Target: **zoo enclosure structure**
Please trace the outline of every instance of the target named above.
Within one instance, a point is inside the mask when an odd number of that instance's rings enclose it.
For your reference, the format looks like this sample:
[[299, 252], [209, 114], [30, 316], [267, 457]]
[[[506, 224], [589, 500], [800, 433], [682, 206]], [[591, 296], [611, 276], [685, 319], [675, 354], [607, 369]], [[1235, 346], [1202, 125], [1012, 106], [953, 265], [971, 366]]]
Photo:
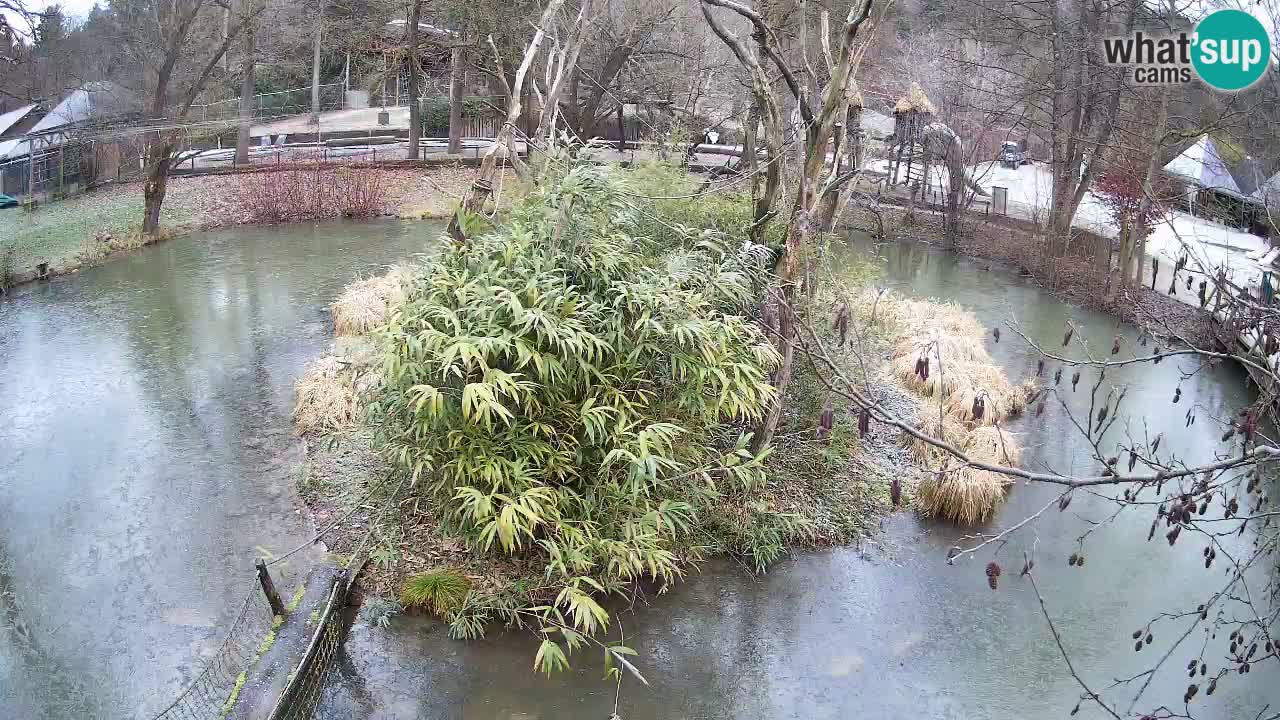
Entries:
[[[256, 120], [265, 120], [308, 113], [312, 111], [311, 96], [312, 88], [308, 86], [267, 93], [252, 95], [252, 117]], [[242, 99], [237, 97], [225, 100], [193, 105], [188, 113], [191, 122], [203, 122], [215, 121], [238, 122], [240, 114]], [[346, 109], [345, 89], [343, 83], [331, 83], [319, 85], [320, 111], [325, 112]]]
[[889, 142], [888, 184], [892, 185], [907, 184], [913, 195], [918, 188], [924, 194], [928, 176], [924, 131], [934, 120], [937, 111], [917, 83], [912, 83], [909, 93], [898, 100], [893, 111], [894, 130]]
[[19, 198], [26, 202], [40, 202], [60, 199], [75, 193], [94, 181], [97, 167], [92, 143], [82, 142], [70, 142], [35, 151], [29, 154], [0, 162], [0, 193]]

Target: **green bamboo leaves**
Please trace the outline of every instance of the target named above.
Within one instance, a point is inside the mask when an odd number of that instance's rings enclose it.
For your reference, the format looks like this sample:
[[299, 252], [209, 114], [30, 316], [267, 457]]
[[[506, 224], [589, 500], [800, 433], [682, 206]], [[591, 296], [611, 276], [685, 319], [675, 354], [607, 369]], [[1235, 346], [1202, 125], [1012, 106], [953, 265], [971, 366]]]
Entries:
[[[499, 228], [441, 256], [415, 278], [381, 334], [381, 381], [367, 405], [379, 448], [390, 461], [415, 475], [414, 491], [431, 500], [447, 531], [461, 536], [478, 552], [530, 555], [545, 560], [547, 579], [564, 586], [552, 607], [576, 633], [595, 634], [609, 622], [593, 595], [646, 576], [664, 584], [678, 578], [697, 551], [698, 514], [727, 492], [748, 492], [763, 486], [766, 451], [754, 455], [734, 425], [760, 417], [774, 397], [769, 377], [778, 355], [747, 311], [768, 268], [769, 252], [758, 246], [731, 247], [718, 232], [683, 230], [678, 245], [659, 255], [647, 239], [628, 237], [629, 213], [606, 169], [583, 165], [541, 183]], [[561, 645], [548, 638], [534, 665], [549, 671], [567, 665]], [[771, 526], [780, 538], [792, 530], [787, 520]], [[610, 656], [625, 668], [625, 657]]]

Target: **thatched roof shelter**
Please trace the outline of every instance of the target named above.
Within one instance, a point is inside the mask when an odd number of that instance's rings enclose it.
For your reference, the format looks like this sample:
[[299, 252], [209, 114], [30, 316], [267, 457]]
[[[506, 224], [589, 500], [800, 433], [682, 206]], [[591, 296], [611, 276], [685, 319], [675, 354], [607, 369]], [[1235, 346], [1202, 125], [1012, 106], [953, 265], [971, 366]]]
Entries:
[[894, 112], [898, 113], [919, 112], [929, 114], [936, 114], [936, 109], [917, 82], [912, 82], [908, 93], [896, 101]]

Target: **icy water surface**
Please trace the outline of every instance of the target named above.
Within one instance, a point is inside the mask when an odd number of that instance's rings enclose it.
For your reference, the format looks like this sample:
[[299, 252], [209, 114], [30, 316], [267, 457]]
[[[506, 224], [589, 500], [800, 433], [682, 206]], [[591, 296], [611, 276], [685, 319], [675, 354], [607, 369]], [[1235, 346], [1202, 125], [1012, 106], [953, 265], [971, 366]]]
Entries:
[[[799, 555], [754, 578], [732, 562], [712, 563], [667, 594], [618, 615], [650, 686], [625, 681], [616, 709], [625, 720], [833, 718], [916, 718], [974, 720], [1066, 718], [1081, 690], [1067, 672], [1029, 584], [1016, 578], [1023, 548], [1036, 550], [1045, 599], [1076, 667], [1099, 689], [1145, 669], [1186, 626], [1182, 621], [1158, 623], [1152, 649], [1136, 654], [1129, 634], [1159, 612], [1194, 608], [1221, 577], [1220, 569], [1204, 572], [1198, 543], [1146, 542], [1151, 513], [1127, 515], [1088, 536], [1086, 568], [1077, 571], [1065, 562], [1091, 521], [1103, 520], [1111, 506], [1081, 494], [1066, 513], [1051, 512], [1000, 555], [1007, 572], [997, 593], [988, 589], [983, 568], [989, 557], [948, 566], [944, 556], [965, 532], [903, 513], [890, 517], [877, 544]], [[420, 617], [400, 617], [385, 631], [358, 622], [351, 631], [344, 661], [321, 714], [325, 718], [516, 720], [611, 717], [616, 695], [594, 655], [575, 656], [573, 671], [549, 679], [530, 671], [536, 644], [524, 634], [499, 633], [475, 643], [451, 641], [443, 625]], [[989, 326], [1014, 316], [1039, 342], [1060, 344], [1065, 317], [1075, 318], [1084, 337], [1102, 354], [1108, 353], [1117, 326], [1106, 316], [1069, 307], [1010, 273], [920, 246], [871, 244], [856, 237], [846, 253], [879, 254], [885, 267], [883, 283], [907, 295], [944, 297], [968, 306]], [[1209, 422], [1183, 428], [1182, 415], [1191, 397], [1204, 415], [1228, 415], [1247, 400], [1241, 373], [1229, 366], [1184, 380], [1182, 405], [1170, 405], [1178, 364], [1168, 360], [1159, 366], [1112, 373], [1111, 383], [1129, 383], [1129, 412], [1148, 417], [1150, 433], [1165, 432], [1164, 446], [1189, 459], [1207, 459], [1220, 444]], [[1266, 702], [1280, 709], [1280, 675], [1272, 662], [1245, 676], [1229, 675], [1210, 699], [1202, 691], [1194, 709], [1200, 719], [1252, 718]], [[1027, 447], [1024, 460], [1070, 470], [1082, 441], [1061, 410], [1013, 425]], [[1203, 639], [1198, 633], [1157, 674], [1148, 696], [1178, 705], [1187, 681], [1184, 667]], [[1003, 527], [1038, 509], [1055, 495], [1050, 488], [1017, 486], [991, 528]], [[1034, 372], [1035, 355], [1006, 332], [1000, 345], [987, 344], [1014, 380]], [[1210, 663], [1221, 662], [1226, 638], [1219, 638], [1205, 655]], [[1071, 403], [1088, 412], [1083, 383]], [[1102, 716], [1086, 704], [1077, 718]]]
[[[429, 247], [435, 231], [425, 224], [331, 224], [219, 231], [166, 243], [67, 279], [22, 289], [0, 309], [0, 718], [143, 718], [163, 706], [216, 642], [244, 592], [254, 554], [287, 550], [312, 532], [294, 505], [292, 482], [297, 460], [288, 419], [294, 377], [329, 341], [328, 303], [351, 278]], [[618, 615], [650, 686], [624, 682], [616, 710], [624, 718], [952, 718], [968, 720], [1065, 717], [1078, 696], [1028, 585], [1007, 574], [996, 594], [987, 589], [981, 561], [947, 567], [944, 554], [964, 532], [902, 513], [890, 518], [876, 543], [787, 559], [757, 578], [730, 562], [712, 563], [667, 594]], [[608, 718], [616, 698], [595, 657], [574, 656], [574, 671], [548, 679], [530, 671], [535, 645], [524, 635], [496, 633], [474, 644], [451, 641], [439, 623], [402, 616], [386, 631], [356, 623], [321, 714], [325, 718], [457, 718], [461, 719]], [[1087, 569], [1066, 567], [1077, 540], [1110, 506], [1081, 495], [1066, 514], [1050, 513], [1000, 556], [1006, 567], [1018, 567], [1022, 548], [1036, 547], [1046, 601], [1078, 669], [1099, 688], [1149, 667], [1152, 652], [1134, 653], [1129, 633], [1157, 613], [1194, 607], [1221, 576], [1203, 571], [1197, 543], [1145, 543], [1150, 515], [1123, 516], [1086, 539]], [[988, 326], [1015, 316], [1029, 334], [1048, 344], [1059, 343], [1064, 319], [1071, 315], [1089, 341], [1105, 354], [1116, 328], [1113, 320], [1064, 305], [1011, 274], [915, 245], [872, 246], [858, 238], [846, 252], [881, 255], [886, 284], [906, 294], [949, 298], [974, 309]], [[1241, 374], [1229, 366], [1184, 380], [1182, 405], [1169, 404], [1178, 364], [1113, 372], [1110, 382], [1129, 384], [1128, 405], [1186, 459], [1206, 459], [1219, 444], [1209, 423], [1183, 428], [1182, 412], [1193, 399], [1204, 416], [1230, 414], [1247, 400]], [[1270, 664], [1224, 680], [1214, 696], [1196, 701], [1197, 718], [1250, 718], [1267, 702], [1280, 709], [1280, 678]], [[1026, 461], [1070, 469], [1081, 442], [1060, 410], [1014, 425], [1027, 448]], [[990, 528], [1005, 526], [1046, 503], [1051, 490], [1018, 486]], [[1180, 650], [1153, 681], [1152, 697], [1178, 701], [1191, 648]], [[1034, 355], [1007, 333], [1000, 345], [987, 344], [1016, 380], [1034, 370]], [[1186, 626], [1168, 621], [1156, 626], [1156, 650]], [[1211, 643], [1207, 658], [1220, 660], [1223, 649]], [[286, 570], [294, 578], [305, 569], [300, 560]], [[1077, 718], [1099, 717], [1087, 705]]]
[[[148, 717], [166, 704], [216, 644], [247, 591], [256, 552], [280, 553], [311, 536], [311, 526], [296, 510], [292, 478], [299, 460], [289, 420], [293, 382], [305, 363], [319, 355], [330, 338], [327, 305], [350, 280], [427, 248], [439, 230], [434, 225], [379, 222], [241, 228], [195, 235], [154, 246], [78, 274], [21, 289], [0, 303], [0, 719]], [[306, 569], [301, 555], [284, 569], [288, 585]]]

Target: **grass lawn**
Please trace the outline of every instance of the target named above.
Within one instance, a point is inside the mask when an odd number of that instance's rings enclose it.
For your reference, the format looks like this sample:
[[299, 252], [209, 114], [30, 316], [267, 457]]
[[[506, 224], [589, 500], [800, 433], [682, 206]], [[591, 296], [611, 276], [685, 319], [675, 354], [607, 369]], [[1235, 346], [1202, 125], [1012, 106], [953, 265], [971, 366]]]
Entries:
[[[110, 233], [117, 245], [140, 226], [143, 206], [141, 184], [109, 188], [42, 205], [34, 213], [15, 208], [0, 210], [0, 254], [12, 247], [11, 272], [20, 273], [34, 270], [37, 264], [47, 262], [54, 272], [97, 261], [109, 248], [95, 240], [100, 233]], [[165, 212], [166, 220], [172, 220], [171, 213]]]

